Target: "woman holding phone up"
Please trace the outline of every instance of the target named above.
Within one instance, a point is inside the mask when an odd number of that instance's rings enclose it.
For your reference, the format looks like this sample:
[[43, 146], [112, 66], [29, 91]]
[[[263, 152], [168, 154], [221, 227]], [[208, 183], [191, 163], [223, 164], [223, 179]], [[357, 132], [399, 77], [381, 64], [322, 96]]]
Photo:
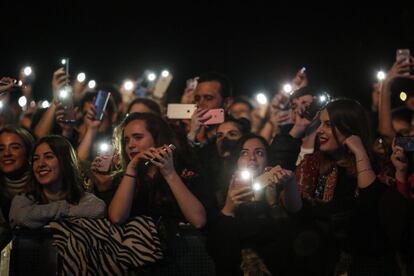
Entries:
[[[109, 218], [113, 223], [122, 224], [130, 217], [143, 214], [152, 216], [157, 219], [161, 218], [176, 230], [180, 221], [188, 221], [194, 228], [202, 228], [206, 223], [207, 217], [204, 203], [205, 199], [199, 175], [187, 167], [192, 161], [181, 156], [182, 152], [181, 144], [177, 140], [167, 123], [159, 116], [149, 113], [133, 113], [124, 119], [117, 131], [117, 144], [122, 166], [123, 176], [121, 181], [109, 206]], [[175, 151], [167, 145], [175, 145]]]
[[249, 134], [241, 137], [231, 157], [235, 168], [233, 176], [228, 186], [227, 198], [225, 204], [217, 218], [210, 228], [208, 242], [208, 249], [215, 262], [217, 275], [242, 275], [242, 269], [245, 275], [281, 275], [289, 269], [290, 265], [288, 261], [288, 248], [289, 232], [287, 222], [280, 211], [276, 197], [276, 182], [280, 186], [292, 179], [292, 172], [278, 167], [272, 168], [272, 184], [266, 186], [261, 183], [261, 189], [256, 185], [260, 183], [253, 180], [264, 173], [266, 167], [269, 163], [269, 145], [263, 137], [253, 134]]

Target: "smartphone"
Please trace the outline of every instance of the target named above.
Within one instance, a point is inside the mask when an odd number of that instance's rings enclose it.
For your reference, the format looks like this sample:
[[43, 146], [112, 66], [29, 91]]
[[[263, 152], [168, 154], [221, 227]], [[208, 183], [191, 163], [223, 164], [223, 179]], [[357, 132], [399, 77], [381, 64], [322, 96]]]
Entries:
[[[409, 64], [410, 62], [410, 49], [397, 49], [396, 52], [396, 61], [404, 61], [403, 64]], [[404, 72], [403, 75], [410, 75], [410, 71], [406, 71], [408, 72]]]
[[247, 170], [239, 170], [235, 172], [234, 185], [241, 186], [246, 186], [253, 187], [253, 176], [251, 172]]
[[63, 117], [61, 121], [64, 123], [75, 123], [76, 121], [76, 113], [74, 109], [73, 102], [73, 94], [72, 87], [68, 85], [63, 86], [58, 93], [58, 99], [64, 110]]
[[414, 136], [401, 136], [395, 138], [395, 144], [401, 147], [407, 152], [414, 152]]
[[190, 119], [197, 108], [196, 104], [168, 104], [167, 109], [167, 118], [172, 119]]
[[153, 92], [153, 96], [156, 98], [160, 99], [163, 98], [173, 78], [172, 74], [170, 72], [168, 75], [164, 76], [160, 76], [155, 84]]
[[[147, 166], [153, 163], [152, 162], [152, 161], [156, 161], [157, 159], [154, 158], [145, 162], [145, 166]], [[176, 149], [175, 145], [171, 144], [169, 144], [168, 147], [172, 150], [174, 151]]]
[[115, 150], [114, 146], [112, 144], [108, 143], [101, 143], [99, 147], [98, 153], [98, 157], [101, 157], [100, 167], [98, 169], [99, 172], [108, 172], [110, 168]]
[[95, 99], [95, 100], [94, 104], [96, 113], [95, 114], [94, 120], [99, 120], [100, 122], [103, 118], [104, 112], [108, 103], [111, 93], [103, 90], [99, 90]]
[[220, 109], [209, 109], [203, 117], [207, 117], [211, 115], [211, 118], [204, 122], [205, 125], [209, 125], [220, 124], [224, 122], [224, 109], [220, 108]]
[[60, 62], [60, 66], [63, 67], [65, 72], [68, 77], [69, 75], [69, 58], [67, 57], [65, 57], [61, 59]]

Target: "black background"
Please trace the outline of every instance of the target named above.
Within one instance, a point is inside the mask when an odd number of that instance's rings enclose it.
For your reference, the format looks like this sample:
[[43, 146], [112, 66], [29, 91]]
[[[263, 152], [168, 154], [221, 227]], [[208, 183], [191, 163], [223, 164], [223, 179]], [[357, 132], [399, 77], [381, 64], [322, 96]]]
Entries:
[[35, 90], [36, 98], [50, 97], [50, 79], [53, 71], [57, 69], [59, 57], [70, 56], [72, 77], [81, 70], [99, 82], [108, 81], [119, 83], [126, 78], [136, 78], [147, 68], [157, 71], [167, 68], [175, 75], [169, 91], [170, 100], [176, 100], [185, 86], [185, 80], [206, 71], [214, 70], [225, 74], [233, 81], [235, 95], [251, 95], [262, 88], [270, 93], [295, 74], [302, 66], [306, 66], [310, 81], [313, 85], [336, 96], [346, 96], [358, 99], [367, 107], [370, 103], [370, 91], [377, 69], [388, 69], [394, 60], [396, 48], [410, 48], [414, 52], [414, 9], [406, 4], [391, 3], [383, 4], [379, 3], [363, 9], [358, 5], [341, 5], [304, 8], [300, 2], [287, 6], [262, 2], [226, 4], [215, 2], [184, 3], [180, 2], [154, 2], [144, 5], [140, 2], [85, 3], [70, 1], [51, 4], [33, 3], [3, 4], [0, 21], [2, 28], [2, 44], [0, 74], [16, 77], [21, 66], [31, 63], [37, 75]]

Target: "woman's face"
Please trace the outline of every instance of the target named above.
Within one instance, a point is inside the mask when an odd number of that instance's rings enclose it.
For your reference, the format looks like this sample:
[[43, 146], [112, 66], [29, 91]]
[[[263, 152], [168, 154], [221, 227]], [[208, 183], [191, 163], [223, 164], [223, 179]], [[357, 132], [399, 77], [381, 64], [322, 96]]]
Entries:
[[61, 174], [61, 170], [59, 165], [59, 161], [57, 157], [51, 149], [47, 143], [41, 143], [35, 150], [33, 157], [33, 162], [32, 166], [34, 174], [36, 179], [41, 185], [45, 185], [49, 186], [58, 184], [62, 181]]
[[27, 161], [26, 156], [26, 148], [23, 141], [17, 134], [13, 133], [2, 133], [0, 136], [0, 170], [5, 174], [10, 174], [18, 171], [25, 165]]
[[320, 144], [320, 151], [325, 152], [331, 152], [331, 153], [336, 151], [340, 148], [340, 144], [344, 141], [346, 137], [337, 129], [336, 128], [336, 133], [337, 139], [335, 139], [335, 137], [333, 133], [333, 128], [330, 119], [329, 115], [326, 109], [325, 109], [321, 112], [320, 117], [320, 119], [321, 123], [317, 131], [319, 136]]
[[146, 125], [145, 121], [141, 120], [133, 120], [127, 124], [124, 130], [124, 135], [123, 137], [125, 145], [125, 150], [129, 160], [133, 159], [136, 155], [140, 153], [145, 151], [151, 147], [154, 147], [155, 145], [153, 138], [150, 132], [146, 129]]
[[259, 139], [254, 138], [246, 141], [243, 146], [238, 160], [238, 168], [239, 170], [243, 169], [247, 169], [251, 171], [255, 176], [259, 175], [263, 172], [265, 167], [267, 164], [267, 159], [265, 147]]

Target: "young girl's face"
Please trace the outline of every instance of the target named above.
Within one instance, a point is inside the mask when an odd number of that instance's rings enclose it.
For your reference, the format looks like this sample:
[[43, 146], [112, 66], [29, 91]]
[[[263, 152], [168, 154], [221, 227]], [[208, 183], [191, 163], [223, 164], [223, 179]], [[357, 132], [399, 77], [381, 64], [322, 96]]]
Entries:
[[333, 127], [331, 123], [329, 115], [326, 109], [322, 111], [320, 115], [320, 119], [321, 123], [317, 131], [319, 136], [320, 146], [320, 151], [325, 152], [331, 153], [337, 151], [346, 137], [337, 129], [335, 130], [336, 136], [336, 138], [333, 132]]
[[239, 170], [243, 169], [247, 169], [253, 173], [253, 175], [259, 175], [263, 172], [265, 167], [267, 163], [267, 158], [265, 147], [259, 139], [254, 138], [246, 141], [243, 146], [238, 160], [238, 168]]
[[0, 169], [4, 174], [8, 174], [16, 172], [20, 170], [24, 165], [27, 162], [26, 157], [26, 148], [23, 141], [17, 134], [13, 133], [9, 133], [5, 132], [0, 135]]
[[124, 131], [124, 136], [123, 136], [125, 147], [125, 151], [130, 161], [138, 154], [149, 149], [150, 148], [155, 146], [154, 140], [150, 132], [147, 130], [145, 120], [133, 120], [126, 125]]
[[59, 161], [56, 156], [47, 143], [41, 143], [36, 149], [33, 156], [33, 162], [32, 166], [35, 177], [38, 182], [42, 185], [50, 186], [57, 184], [62, 181], [61, 174], [61, 170], [59, 165]]

